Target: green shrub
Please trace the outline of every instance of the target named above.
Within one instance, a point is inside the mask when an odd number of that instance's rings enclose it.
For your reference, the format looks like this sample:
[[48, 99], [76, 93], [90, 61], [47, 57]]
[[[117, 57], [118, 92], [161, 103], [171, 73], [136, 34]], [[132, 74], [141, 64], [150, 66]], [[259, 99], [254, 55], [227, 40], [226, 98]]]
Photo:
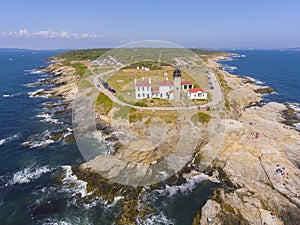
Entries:
[[144, 102], [137, 102], [133, 105], [137, 106], [142, 107], [147, 107], [147, 104]]
[[208, 114], [201, 112], [197, 112], [199, 113], [194, 114], [191, 119], [192, 123], [193, 122], [196, 126], [198, 121], [199, 122], [203, 124], [205, 124], [209, 122], [211, 118], [212, 117]]

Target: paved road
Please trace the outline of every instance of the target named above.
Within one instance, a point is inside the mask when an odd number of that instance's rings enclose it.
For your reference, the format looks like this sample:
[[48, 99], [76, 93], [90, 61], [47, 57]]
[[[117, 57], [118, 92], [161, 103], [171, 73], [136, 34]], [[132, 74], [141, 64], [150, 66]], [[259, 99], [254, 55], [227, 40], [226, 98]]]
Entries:
[[[126, 106], [134, 108], [140, 110], [162, 111], [170, 111], [177, 110], [175, 111], [184, 110], [193, 110], [198, 109], [198, 106], [193, 106], [185, 107], [187, 106], [175, 107], [145, 107], [135, 106], [124, 102], [117, 98], [114, 94], [109, 91], [102, 85], [100, 81], [101, 77], [111, 73], [113, 73], [117, 71], [116, 69], [113, 69], [97, 75], [93, 78], [93, 83], [96, 88], [101, 92], [102, 92], [114, 102], [122, 106]], [[223, 100], [223, 96], [221, 87], [220, 86], [219, 82], [214, 73], [210, 72], [209, 73], [210, 77], [214, 89], [209, 91], [212, 95], [212, 101], [206, 104], [199, 106], [202, 108], [210, 107], [219, 105]]]

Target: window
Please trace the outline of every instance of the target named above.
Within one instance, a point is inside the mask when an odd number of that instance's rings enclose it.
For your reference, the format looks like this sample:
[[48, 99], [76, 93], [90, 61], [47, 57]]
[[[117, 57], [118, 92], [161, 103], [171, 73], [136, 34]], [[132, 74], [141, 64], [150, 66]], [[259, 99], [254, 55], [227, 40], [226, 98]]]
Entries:
[[137, 87], [137, 90], [140, 91], [140, 89], [141, 88]]
[[140, 94], [138, 94], [138, 99], [140, 96]]
[[142, 96], [145, 97], [145, 94], [143, 92]]
[[144, 91], [144, 87], [142, 87], [142, 91]]
[[173, 86], [170, 86], [170, 90], [172, 87]]
[[147, 91], [149, 91], [149, 87], [147, 87]]

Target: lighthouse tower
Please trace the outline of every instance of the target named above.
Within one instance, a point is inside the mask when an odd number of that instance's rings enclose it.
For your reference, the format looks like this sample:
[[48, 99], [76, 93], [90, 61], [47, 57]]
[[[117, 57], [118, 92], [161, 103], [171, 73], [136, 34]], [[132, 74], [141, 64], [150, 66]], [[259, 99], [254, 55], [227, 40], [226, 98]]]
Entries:
[[180, 102], [181, 98], [181, 75], [182, 77], [180, 70], [177, 68], [176, 68], [173, 73], [173, 80], [174, 80], [173, 84], [174, 98], [174, 102]]

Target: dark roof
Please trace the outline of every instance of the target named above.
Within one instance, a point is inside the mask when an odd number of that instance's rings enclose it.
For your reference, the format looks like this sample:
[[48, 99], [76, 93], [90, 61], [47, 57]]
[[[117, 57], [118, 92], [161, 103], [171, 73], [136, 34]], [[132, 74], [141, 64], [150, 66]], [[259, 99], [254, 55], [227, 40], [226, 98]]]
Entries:
[[181, 77], [181, 71], [177, 68], [176, 68], [173, 73], [173, 76], [180, 77]]

